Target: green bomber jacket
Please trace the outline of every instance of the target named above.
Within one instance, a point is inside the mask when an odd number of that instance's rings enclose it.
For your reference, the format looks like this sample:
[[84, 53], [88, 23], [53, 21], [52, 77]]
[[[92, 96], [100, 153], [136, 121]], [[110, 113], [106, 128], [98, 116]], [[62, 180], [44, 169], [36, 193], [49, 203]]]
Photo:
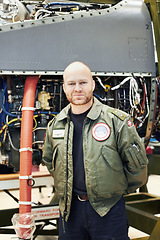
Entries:
[[[137, 133], [134, 125], [129, 115], [122, 111], [112, 108], [101, 103], [94, 97], [94, 103], [83, 123], [83, 147], [84, 163], [86, 186], [89, 200], [92, 206], [100, 216], [104, 216], [110, 209], [120, 198], [124, 194], [133, 192], [147, 182], [147, 165], [148, 161], [146, 155], [144, 145]], [[54, 182], [57, 196], [58, 196], [59, 205], [62, 216], [67, 220], [69, 216], [72, 198], [73, 178], [73, 165], [72, 154], [73, 132], [74, 127], [69, 115], [70, 103], [49, 123], [47, 128], [43, 152], [43, 161], [54, 178]]]

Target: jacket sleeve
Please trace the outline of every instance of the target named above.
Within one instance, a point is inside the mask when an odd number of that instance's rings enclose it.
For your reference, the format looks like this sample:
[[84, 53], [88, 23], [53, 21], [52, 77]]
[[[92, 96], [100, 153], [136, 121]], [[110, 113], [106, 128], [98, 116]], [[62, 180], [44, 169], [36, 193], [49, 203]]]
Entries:
[[126, 176], [126, 178], [128, 182], [128, 186], [127, 193], [135, 192], [136, 189], [143, 185], [147, 182], [147, 170], [148, 158], [147, 160], [144, 144], [139, 136], [133, 123], [129, 116], [127, 116], [124, 120], [121, 126], [119, 127], [117, 140], [118, 142], [118, 150], [123, 162], [124, 172]]
[[50, 124], [51, 126], [50, 122], [47, 127], [45, 138], [43, 150], [42, 161], [46, 166], [53, 177], [53, 173], [52, 169], [53, 169], [52, 165], [53, 151], [53, 147], [51, 139], [52, 129], [51, 131], [51, 127]]

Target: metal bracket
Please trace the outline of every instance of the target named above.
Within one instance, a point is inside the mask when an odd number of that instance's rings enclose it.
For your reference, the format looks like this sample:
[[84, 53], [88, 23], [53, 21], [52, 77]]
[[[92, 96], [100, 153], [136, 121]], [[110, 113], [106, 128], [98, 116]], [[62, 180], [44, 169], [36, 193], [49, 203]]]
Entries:
[[150, 113], [149, 115], [147, 127], [145, 139], [144, 140], [145, 146], [146, 148], [150, 140], [151, 135], [153, 131], [155, 118], [157, 102], [157, 79], [155, 78], [154, 77], [151, 81], [151, 87], [150, 104]]

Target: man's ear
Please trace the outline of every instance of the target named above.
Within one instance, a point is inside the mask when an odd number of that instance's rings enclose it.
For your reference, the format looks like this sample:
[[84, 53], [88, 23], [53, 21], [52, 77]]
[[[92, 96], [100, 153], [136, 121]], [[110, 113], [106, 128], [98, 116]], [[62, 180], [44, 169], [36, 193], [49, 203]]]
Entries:
[[63, 82], [63, 90], [65, 94], [65, 87]]
[[95, 81], [93, 79], [93, 92], [95, 89]]

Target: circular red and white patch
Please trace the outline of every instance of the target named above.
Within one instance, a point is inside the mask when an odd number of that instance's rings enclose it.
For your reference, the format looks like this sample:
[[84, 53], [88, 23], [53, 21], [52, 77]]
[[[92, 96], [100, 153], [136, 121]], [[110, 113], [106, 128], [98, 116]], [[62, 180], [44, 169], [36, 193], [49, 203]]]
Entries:
[[94, 138], [95, 139], [98, 141], [103, 141], [107, 139], [110, 135], [110, 128], [107, 124], [103, 123], [97, 123], [97, 124], [93, 126], [92, 131], [92, 135]]

